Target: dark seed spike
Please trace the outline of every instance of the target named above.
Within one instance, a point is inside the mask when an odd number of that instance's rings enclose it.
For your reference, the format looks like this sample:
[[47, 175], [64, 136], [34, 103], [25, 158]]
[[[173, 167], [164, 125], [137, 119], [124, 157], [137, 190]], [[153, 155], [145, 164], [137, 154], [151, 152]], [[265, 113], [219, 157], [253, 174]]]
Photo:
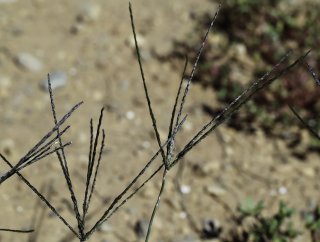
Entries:
[[[173, 130], [173, 125], [176, 114], [176, 110], [177, 106], [181, 91], [184, 78], [188, 62], [188, 58], [186, 55], [185, 60], [185, 62], [183, 70], [181, 79], [179, 85], [178, 90], [173, 108], [172, 112], [171, 117], [169, 128], [168, 135], [167, 139], [169, 140], [172, 136]], [[170, 154], [168, 154], [172, 151], [170, 151], [172, 144], [173, 141], [174, 141], [174, 137], [172, 142], [168, 142], [167, 148], [167, 152], [166, 157], [168, 158]], [[170, 161], [165, 162], [168, 164]]]
[[98, 172], [99, 171], [100, 163], [103, 151], [105, 144], [105, 130], [102, 130], [102, 139], [100, 149], [99, 156], [97, 162], [97, 163], [93, 180], [89, 196], [87, 205], [86, 212], [88, 212], [92, 195], [94, 191], [96, 181]]
[[[57, 151], [56, 152], [57, 155], [66, 180], [70, 195], [72, 201], [76, 219], [77, 219], [78, 227], [81, 239], [83, 236], [84, 232], [84, 228], [82, 220], [79, 212], [77, 199], [75, 195], [72, 183], [71, 177], [69, 171], [67, 162], [63, 146], [61, 137], [59, 135], [58, 139], [61, 150]], [[48, 88], [50, 99], [52, 115], [53, 115], [54, 123], [57, 124], [57, 119], [54, 98], [51, 86], [50, 76], [48, 73]], [[57, 134], [59, 134], [59, 126], [57, 129]], [[61, 151], [61, 156], [60, 154]]]
[[90, 166], [88, 166], [88, 173], [87, 179], [88, 179], [86, 188], [85, 193], [84, 208], [83, 219], [84, 221], [87, 212], [89, 200], [88, 196], [91, 182], [91, 179], [93, 172], [95, 161], [98, 144], [99, 137], [100, 135], [100, 131], [102, 123], [103, 117], [104, 108], [101, 109], [101, 110], [99, 119], [96, 132], [95, 140], [93, 145], [92, 158], [91, 156]]
[[82, 219], [84, 222], [85, 214], [86, 214], [87, 200], [88, 192], [90, 184], [90, 170], [92, 159], [93, 141], [94, 137], [93, 136], [93, 120], [91, 117], [90, 122], [90, 140], [88, 160], [87, 173], [85, 189], [85, 193], [83, 203], [83, 219]]
[[204, 37], [198, 52], [197, 55], [195, 62], [193, 65], [193, 67], [184, 92], [180, 105], [176, 121], [176, 126], [179, 124], [181, 115], [182, 115], [183, 109], [186, 99], [187, 95], [189, 91], [190, 87], [192, 81], [200, 58], [203, 50], [205, 46], [207, 38], [209, 34], [218, 15], [221, 8], [221, 2], [218, 7], [218, 9], [215, 14], [211, 21], [206, 33]]
[[[14, 166], [8, 171], [4, 174], [0, 176], [0, 185], [8, 179], [15, 174], [19, 166], [19, 164], [17, 164]], [[4, 160], [3, 156], [4, 157], [1, 153], [0, 153], [1, 158]]]
[[57, 135], [52, 139], [46, 143], [46, 144], [30, 155], [31, 156], [26, 157], [26, 161], [32, 159], [32, 157], [34, 157], [41, 153], [45, 150], [49, 150], [52, 146], [53, 143], [57, 140], [59, 136], [62, 137], [62, 135], [72, 126], [68, 125], [67, 127], [62, 130], [59, 134], [60, 135]]
[[48, 138], [59, 129], [59, 128], [71, 115], [71, 114], [83, 104], [83, 102], [79, 102], [68, 111], [64, 116], [52, 129], [52, 130], [47, 133], [33, 148], [28, 151], [26, 155], [22, 158], [20, 160], [17, 164], [21, 164], [37, 150], [41, 145], [45, 143]]
[[60, 153], [57, 151], [56, 153], [61, 166], [69, 191], [75, 214], [76, 219], [78, 223], [78, 227], [81, 239], [83, 236], [84, 231], [82, 219], [81, 220], [80, 214], [78, 210], [77, 201], [75, 196], [73, 187], [70, 175], [69, 174], [67, 169], [65, 168], [64, 167], [63, 163], [63, 159]]
[[28, 166], [31, 165], [36, 162], [43, 159], [48, 156], [56, 152], [57, 152], [63, 148], [64, 148], [72, 144], [72, 142], [68, 142], [61, 147], [54, 148], [54, 149], [48, 152], [44, 151], [44, 152], [35, 157], [31, 160], [26, 163], [22, 166], [17, 169], [17, 171], [19, 171]]

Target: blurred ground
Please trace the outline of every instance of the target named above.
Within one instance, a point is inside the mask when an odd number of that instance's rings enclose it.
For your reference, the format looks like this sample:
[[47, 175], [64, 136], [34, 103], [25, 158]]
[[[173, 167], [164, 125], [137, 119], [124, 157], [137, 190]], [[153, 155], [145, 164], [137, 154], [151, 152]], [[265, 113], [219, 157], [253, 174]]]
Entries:
[[[121, 191], [150, 158], [156, 149], [151, 123], [148, 114], [133, 45], [127, 1], [94, 1], [0, 0], [0, 150], [14, 163], [54, 125], [50, 114], [49, 97], [43, 86], [48, 72], [59, 72], [67, 77], [66, 82], [54, 90], [58, 114], [62, 115], [81, 99], [86, 103], [68, 120], [72, 127], [66, 138], [74, 142], [67, 152], [71, 172], [79, 199], [82, 200], [89, 139], [89, 121], [92, 116], [95, 122], [102, 106], [107, 108], [103, 125], [107, 134], [107, 151], [104, 155], [97, 186], [97, 192], [91, 210], [92, 215], [90, 227], [103, 212], [112, 198]], [[251, 134], [239, 133], [235, 130], [223, 126], [192, 151], [183, 162], [184, 166], [181, 182], [184, 191], [183, 200], [196, 225], [192, 227], [179, 203], [180, 196], [175, 187], [178, 168], [172, 169], [151, 236], [151, 241], [200, 241], [197, 229], [201, 229], [203, 221], [207, 219], [219, 221], [226, 235], [232, 226], [231, 217], [239, 204], [249, 197], [257, 201], [264, 200], [269, 212], [274, 211], [281, 199], [301, 211], [318, 203], [319, 184], [316, 180], [319, 172], [318, 156], [314, 152], [302, 160], [295, 157], [282, 140], [267, 137], [260, 129]], [[160, 57], [172, 53], [174, 41], [187, 41], [194, 28], [194, 20], [206, 13], [214, 14], [217, 6], [208, 0], [150, 1], [134, 0], [132, 4], [148, 83], [162, 137], [165, 139], [170, 113], [183, 65], [179, 68], [173, 67], [169, 60], [163, 61]], [[35, 228], [37, 232], [31, 235], [0, 233], [0, 242], [33, 241], [76, 241], [62, 223], [53, 216], [21, 181], [14, 177], [0, 186], [0, 227], [15, 228]], [[135, 229], [137, 223], [145, 224], [149, 218], [160, 186], [159, 175], [138, 195], [104, 225], [90, 240], [99, 242], [114, 241], [140, 241]], [[50, 199], [63, 215], [74, 225], [67, 189], [57, 161], [53, 156], [27, 169], [23, 172], [35, 186], [45, 192], [52, 188]], [[192, 86], [187, 103], [188, 119], [182, 132], [179, 147], [199, 129], [210, 118], [203, 110], [203, 105], [214, 106], [217, 102], [213, 90], [196, 84]], [[295, 241], [310, 241], [308, 234], [304, 234]], [[299, 212], [295, 221], [303, 231]], [[0, 171], [9, 169], [1, 162]]]

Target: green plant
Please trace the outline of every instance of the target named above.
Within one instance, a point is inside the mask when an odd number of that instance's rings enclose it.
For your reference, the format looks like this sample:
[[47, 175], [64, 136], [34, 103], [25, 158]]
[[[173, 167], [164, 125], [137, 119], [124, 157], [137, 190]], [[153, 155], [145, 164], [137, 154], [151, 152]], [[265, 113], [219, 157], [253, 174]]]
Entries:
[[270, 217], [264, 216], [263, 213], [264, 205], [263, 201], [259, 201], [258, 203], [254, 203], [250, 198], [239, 208], [239, 215], [236, 219], [239, 224], [243, 227], [241, 234], [236, 234], [232, 241], [264, 242], [288, 242], [297, 237], [300, 233], [293, 225], [292, 221], [290, 221], [295, 211], [294, 209], [289, 207], [286, 203], [280, 201], [278, 210], [275, 214]]
[[317, 206], [311, 211], [306, 212], [304, 215], [305, 225], [308, 230], [309, 231], [313, 242], [315, 242], [319, 241], [320, 225], [320, 208]]

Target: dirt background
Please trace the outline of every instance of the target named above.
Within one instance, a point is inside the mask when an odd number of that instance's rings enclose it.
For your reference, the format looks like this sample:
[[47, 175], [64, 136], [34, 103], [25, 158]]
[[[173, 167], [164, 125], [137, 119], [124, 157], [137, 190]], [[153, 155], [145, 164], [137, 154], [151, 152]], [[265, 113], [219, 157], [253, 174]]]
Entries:
[[[72, 127], [65, 139], [74, 142], [66, 151], [78, 200], [82, 202], [89, 143], [89, 121], [92, 116], [96, 124], [101, 107], [106, 107], [103, 125], [106, 131], [107, 150], [104, 154], [95, 194], [90, 212], [91, 216], [87, 226], [91, 227], [107, 207], [110, 202], [140, 170], [157, 149], [145, 100], [134, 50], [127, 1], [95, 1], [1, 0], [0, 6], [0, 151], [14, 164], [53, 126], [48, 95], [42, 86], [48, 73], [58, 71], [67, 74], [67, 81], [63, 86], [54, 90], [57, 112], [61, 116], [79, 101], [84, 100], [84, 105], [68, 120]], [[222, 126], [191, 152], [183, 162], [184, 167], [180, 182], [184, 195], [179, 194], [175, 186], [178, 170], [178, 166], [170, 172], [166, 187], [151, 235], [151, 241], [201, 241], [198, 234], [207, 218], [213, 220], [222, 225], [224, 236], [233, 225], [231, 219], [238, 205], [250, 196], [256, 201], [264, 200], [268, 209], [265, 213], [272, 213], [277, 209], [279, 200], [286, 201], [298, 210], [295, 219], [299, 228], [304, 230], [299, 217], [302, 210], [317, 204], [319, 186], [317, 180], [319, 169], [317, 154], [310, 154], [303, 160], [294, 157], [283, 141], [269, 138], [259, 129], [250, 135]], [[215, 14], [218, 5], [206, 0], [150, 1], [134, 0], [132, 4], [144, 63], [145, 72], [161, 136], [165, 139], [174, 98], [184, 63], [178, 63], [179, 69], [168, 60], [162, 62], [160, 57], [168, 55], [173, 49], [174, 40], [187, 40], [192, 34], [197, 17], [205, 13]], [[0, 186], [0, 228], [37, 229], [34, 234], [13, 234], [4, 232], [0, 234], [0, 242], [41, 241], [77, 241], [67, 228], [60, 222], [18, 178], [14, 177]], [[140, 241], [136, 227], [137, 223], [145, 225], [150, 217], [161, 182], [159, 174], [137, 195], [95, 233], [89, 241], [105, 242], [122, 241]], [[75, 224], [68, 191], [57, 160], [52, 156], [24, 170], [23, 174], [39, 189], [47, 194], [50, 189], [50, 200], [71, 224]], [[216, 102], [215, 92], [193, 84], [186, 106], [189, 117], [180, 135], [178, 149], [210, 118], [203, 110], [203, 105], [215, 106]], [[18, 63], [20, 53], [28, 53], [38, 59], [42, 66], [35, 71]], [[308, 234], [304, 234], [295, 241], [310, 241]], [[7, 171], [8, 167], [1, 163], [0, 172]], [[188, 217], [188, 212], [195, 223], [194, 227]], [[146, 174], [151, 174], [154, 165]], [[188, 210], [182, 208], [180, 200]]]

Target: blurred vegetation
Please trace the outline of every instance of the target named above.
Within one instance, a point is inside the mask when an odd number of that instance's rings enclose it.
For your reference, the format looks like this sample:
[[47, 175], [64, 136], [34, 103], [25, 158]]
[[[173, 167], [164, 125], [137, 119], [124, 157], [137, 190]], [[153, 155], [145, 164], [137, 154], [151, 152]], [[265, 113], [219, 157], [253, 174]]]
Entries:
[[315, 242], [320, 241], [320, 210], [319, 206], [317, 206], [311, 211], [309, 211], [304, 214], [304, 216], [306, 227], [310, 233], [311, 238], [313, 242]]
[[286, 203], [280, 201], [278, 210], [275, 214], [269, 217], [262, 214], [264, 208], [264, 204], [262, 201], [255, 203], [249, 198], [239, 209], [239, 214], [236, 219], [239, 229], [234, 232], [231, 239], [227, 242], [233, 241], [242, 242], [240, 241], [253, 242], [287, 242], [291, 241], [301, 233], [294, 227], [292, 220], [292, 216], [296, 211], [292, 208], [288, 207]]
[[[316, 70], [320, 70], [320, 50], [317, 46], [320, 42], [320, 1], [269, 0], [265, 1], [245, 0], [227, 0], [222, 2], [222, 8], [214, 25], [214, 30], [209, 36], [207, 46], [200, 60], [199, 69], [197, 73], [196, 80], [206, 88], [211, 87], [215, 90], [220, 107], [206, 107], [206, 111], [214, 115], [218, 109], [229, 103], [252, 81], [259, 78], [266, 72], [271, 69], [288, 50], [294, 50], [294, 53], [300, 54], [311, 48], [312, 52], [306, 62]], [[288, 104], [299, 109], [303, 116], [313, 128], [317, 129], [318, 119], [315, 115], [320, 108], [319, 98], [320, 94], [320, 88], [315, 88], [315, 84], [304, 65], [300, 66], [277, 81], [246, 104], [245, 110], [236, 115], [228, 124], [238, 129], [253, 130], [257, 127], [262, 127], [268, 134], [286, 136], [288, 131], [288, 127], [300, 125], [287, 107]], [[202, 35], [191, 33], [188, 43], [177, 43], [176, 49], [173, 55], [182, 56], [186, 53], [195, 53], [201, 40], [191, 38]], [[203, 26], [208, 26], [212, 13], [200, 18], [197, 31], [203, 31]], [[313, 139], [310, 144], [319, 145]]]

